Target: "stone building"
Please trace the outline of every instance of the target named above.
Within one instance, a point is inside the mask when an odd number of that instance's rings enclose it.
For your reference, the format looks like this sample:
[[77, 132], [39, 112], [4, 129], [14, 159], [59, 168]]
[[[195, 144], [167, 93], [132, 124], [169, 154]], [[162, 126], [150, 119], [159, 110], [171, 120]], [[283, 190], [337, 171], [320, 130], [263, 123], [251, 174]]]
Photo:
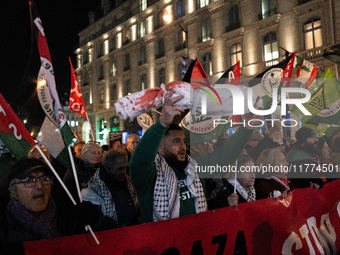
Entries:
[[[322, 56], [322, 49], [340, 42], [340, 1], [333, 0], [184, 0], [102, 0], [100, 13], [89, 12], [90, 25], [79, 32], [79, 47], [75, 52], [77, 56], [77, 67], [76, 71], [90, 118], [92, 127], [98, 141], [106, 143], [106, 137], [109, 131], [131, 131], [136, 125], [128, 121], [120, 121], [115, 111], [114, 104], [118, 98], [144, 89], [158, 87], [160, 84], [182, 79], [182, 57], [198, 58], [209, 77], [217, 78], [240, 59], [241, 66], [241, 77], [253, 77], [270, 66], [284, 59], [285, 53], [280, 47], [292, 52], [296, 52], [298, 56], [308, 60], [324, 70], [328, 67], [332, 67], [337, 77], [339, 72], [336, 64]], [[87, 141], [89, 136], [88, 123], [79, 117], [78, 133]]]

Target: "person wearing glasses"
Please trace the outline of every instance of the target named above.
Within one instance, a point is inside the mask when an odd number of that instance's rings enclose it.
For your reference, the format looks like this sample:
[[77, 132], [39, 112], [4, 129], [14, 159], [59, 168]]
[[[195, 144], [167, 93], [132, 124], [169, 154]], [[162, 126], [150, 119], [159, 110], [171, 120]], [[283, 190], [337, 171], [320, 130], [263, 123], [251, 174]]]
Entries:
[[85, 227], [89, 223], [94, 230], [104, 230], [117, 227], [113, 220], [103, 215], [98, 211], [96, 206], [88, 202], [84, 202], [75, 206], [71, 202], [70, 200], [57, 198], [55, 201], [52, 197], [52, 189], [53, 179], [51, 171], [45, 163], [35, 158], [20, 160], [12, 168], [7, 177], [11, 201], [8, 203], [5, 211], [0, 218], [0, 254], [20, 254], [19, 251], [24, 248], [19, 242], [54, 238], [67, 235], [84, 233]]
[[[126, 143], [126, 147], [125, 149], [127, 153], [128, 157], [128, 161], [130, 161], [130, 159], [135, 150], [135, 149], [137, 145], [140, 140], [140, 137], [138, 133], [131, 133], [127, 138]], [[127, 168], [127, 175], [129, 175], [129, 168]]]

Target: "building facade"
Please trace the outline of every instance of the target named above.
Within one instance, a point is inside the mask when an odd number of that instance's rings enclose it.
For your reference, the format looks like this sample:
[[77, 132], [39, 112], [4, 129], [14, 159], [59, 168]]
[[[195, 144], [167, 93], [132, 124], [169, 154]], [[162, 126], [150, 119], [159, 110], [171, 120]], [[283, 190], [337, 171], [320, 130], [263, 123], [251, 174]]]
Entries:
[[[121, 121], [115, 111], [114, 103], [121, 97], [144, 89], [158, 87], [163, 83], [167, 84], [174, 80], [182, 80], [182, 57], [198, 58], [209, 77], [218, 78], [231, 66], [240, 60], [241, 66], [241, 77], [253, 77], [270, 66], [279, 63], [285, 56], [285, 52], [281, 47], [313, 63], [323, 70], [331, 66], [337, 78], [339, 73], [337, 64], [322, 57], [322, 49], [340, 42], [340, 1], [334, 0], [177, 0], [139, 0], [117, 1], [102, 0], [101, 5], [102, 14], [89, 13], [90, 25], [79, 32], [79, 47], [75, 52], [77, 56], [77, 67], [76, 71], [96, 139], [104, 144], [110, 131], [131, 131], [134, 126], [131, 121]], [[86, 142], [90, 138], [89, 123], [79, 118], [78, 132]]]

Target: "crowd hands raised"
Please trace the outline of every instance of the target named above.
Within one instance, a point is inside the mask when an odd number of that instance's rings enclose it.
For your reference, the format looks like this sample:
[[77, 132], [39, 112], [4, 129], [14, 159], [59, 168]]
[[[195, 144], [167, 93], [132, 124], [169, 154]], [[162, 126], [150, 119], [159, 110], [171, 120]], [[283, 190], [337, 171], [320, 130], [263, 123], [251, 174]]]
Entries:
[[[86, 225], [91, 225], [94, 231], [99, 231], [149, 222], [164, 220], [229, 206], [237, 208], [238, 204], [268, 198], [284, 199], [295, 188], [322, 188], [325, 183], [331, 180], [325, 178], [289, 179], [284, 172], [264, 175], [256, 177], [254, 172], [238, 172], [236, 178], [232, 173], [212, 179], [201, 179], [195, 171], [195, 166], [202, 164], [213, 164], [228, 165], [237, 162], [237, 170], [244, 166], [280, 166], [312, 164], [338, 165], [340, 161], [340, 136], [336, 135], [332, 139], [318, 138], [311, 129], [302, 128], [296, 132], [296, 139], [287, 140], [283, 146], [273, 141], [273, 137], [280, 130], [280, 126], [276, 124], [263, 135], [253, 131], [251, 127], [239, 127], [236, 133], [230, 137], [223, 135], [214, 142], [205, 143], [206, 151], [196, 160], [190, 157], [187, 152], [195, 152], [195, 146], [187, 148], [185, 134], [178, 125], [172, 124], [174, 117], [184, 112], [182, 108], [175, 104], [182, 96], [171, 98], [171, 92], [166, 95], [159, 120], [147, 130], [141, 139], [138, 134], [131, 134], [124, 149], [119, 145], [104, 151], [102, 147], [96, 143], [76, 143], [73, 148], [77, 170], [77, 176], [83, 202], [80, 203], [72, 170], [68, 170], [49, 155], [48, 150], [42, 149], [77, 202], [74, 206], [36, 149], [29, 152], [27, 159], [17, 162], [6, 176], [1, 176], [0, 185], [1, 216], [0, 221], [0, 254], [18, 254], [23, 253], [22, 241], [38, 240], [83, 233]], [[245, 119], [256, 119], [261, 117], [248, 114]]]

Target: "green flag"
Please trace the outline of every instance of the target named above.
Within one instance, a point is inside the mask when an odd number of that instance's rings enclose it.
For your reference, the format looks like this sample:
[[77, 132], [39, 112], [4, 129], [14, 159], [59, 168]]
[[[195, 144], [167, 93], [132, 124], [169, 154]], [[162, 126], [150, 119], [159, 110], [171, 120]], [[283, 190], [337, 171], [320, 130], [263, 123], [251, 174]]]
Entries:
[[[318, 136], [322, 136], [326, 131], [328, 127], [327, 125], [320, 125], [320, 123], [339, 124], [339, 115], [337, 115], [339, 102], [340, 94], [340, 88], [331, 68], [328, 68], [322, 75], [322, 76], [315, 81], [308, 89], [311, 94], [311, 99], [307, 102], [302, 105], [313, 115], [303, 115], [295, 105], [290, 112], [294, 113], [297, 117], [301, 115], [301, 119], [303, 126], [308, 127], [314, 130]], [[331, 117], [330, 112], [334, 113]]]

